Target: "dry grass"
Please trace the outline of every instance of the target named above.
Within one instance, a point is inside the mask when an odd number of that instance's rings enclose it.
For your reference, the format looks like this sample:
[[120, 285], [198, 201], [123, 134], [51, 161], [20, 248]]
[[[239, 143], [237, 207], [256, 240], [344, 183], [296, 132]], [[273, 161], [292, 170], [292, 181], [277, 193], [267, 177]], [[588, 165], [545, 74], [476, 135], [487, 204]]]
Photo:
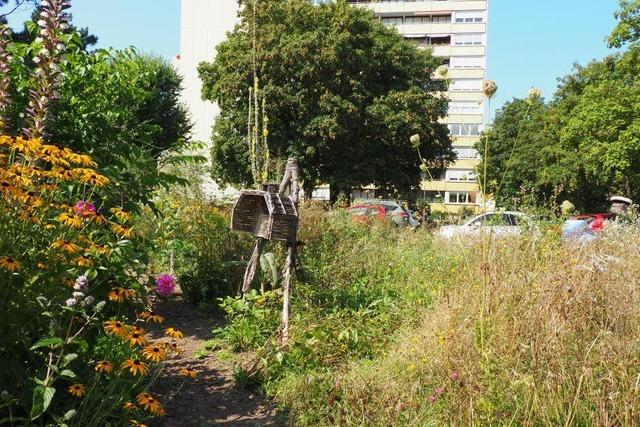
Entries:
[[591, 426], [640, 425], [640, 408], [638, 400], [640, 372], [640, 233], [627, 229], [584, 247], [565, 245], [552, 238], [492, 242], [484, 258], [481, 245], [470, 249], [463, 264], [456, 272], [458, 285], [442, 290], [433, 308], [423, 312], [421, 324], [398, 331], [394, 349], [383, 357], [372, 361], [355, 363], [345, 372], [331, 375], [332, 388], [324, 409], [326, 424], [347, 425], [512, 425], [516, 426], [559, 425], [587, 425]]

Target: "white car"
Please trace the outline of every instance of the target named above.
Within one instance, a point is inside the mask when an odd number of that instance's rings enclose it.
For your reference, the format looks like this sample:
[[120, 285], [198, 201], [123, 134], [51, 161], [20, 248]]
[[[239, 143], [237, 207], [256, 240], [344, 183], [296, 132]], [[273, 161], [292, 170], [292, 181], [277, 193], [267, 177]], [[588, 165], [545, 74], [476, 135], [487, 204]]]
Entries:
[[523, 227], [528, 228], [532, 223], [530, 218], [522, 212], [505, 211], [503, 212], [489, 212], [478, 215], [472, 218], [461, 225], [451, 225], [440, 228], [437, 234], [440, 237], [449, 239], [457, 236], [466, 237], [480, 236], [483, 233], [496, 236], [516, 236], [521, 234]]

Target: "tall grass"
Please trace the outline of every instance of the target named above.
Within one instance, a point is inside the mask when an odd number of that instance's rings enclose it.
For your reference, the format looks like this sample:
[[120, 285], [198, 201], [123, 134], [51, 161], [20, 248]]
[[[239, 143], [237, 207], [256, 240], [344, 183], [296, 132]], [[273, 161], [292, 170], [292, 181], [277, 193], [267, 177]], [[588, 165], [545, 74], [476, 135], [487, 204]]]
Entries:
[[294, 291], [292, 340], [285, 352], [268, 345], [257, 350], [262, 362], [260, 373], [264, 388], [289, 410], [295, 425], [378, 425], [383, 426], [427, 425], [639, 425], [637, 397], [640, 377], [640, 290], [640, 233], [633, 228], [616, 230], [587, 246], [575, 246], [561, 242], [556, 234], [468, 243], [438, 241], [425, 232], [414, 233], [384, 224], [361, 225], [338, 216], [306, 211], [303, 219], [304, 259], [308, 277]]

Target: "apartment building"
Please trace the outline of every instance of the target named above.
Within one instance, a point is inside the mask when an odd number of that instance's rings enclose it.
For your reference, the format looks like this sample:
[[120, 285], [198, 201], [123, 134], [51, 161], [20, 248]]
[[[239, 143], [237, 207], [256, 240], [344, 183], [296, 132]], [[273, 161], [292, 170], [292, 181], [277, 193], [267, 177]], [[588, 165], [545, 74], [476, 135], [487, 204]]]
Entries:
[[[405, 38], [416, 43], [421, 47], [432, 49], [434, 55], [442, 58], [447, 72], [446, 77], [451, 80], [448, 96], [451, 101], [449, 115], [444, 121], [450, 129], [458, 159], [444, 174], [424, 180], [422, 184], [422, 192], [415, 195], [431, 202], [433, 209], [455, 212], [464, 206], [478, 207], [482, 201], [475, 173], [475, 167], [478, 162], [478, 154], [474, 147], [479, 138], [485, 116], [484, 97], [482, 91], [482, 81], [485, 77], [488, 9], [488, 0], [348, 0], [356, 7], [367, 7], [374, 11], [384, 24], [396, 27]], [[174, 63], [184, 78], [183, 100], [188, 105], [195, 125], [193, 138], [197, 140], [210, 141], [211, 126], [218, 112], [216, 106], [200, 98], [201, 83], [197, 73], [197, 66], [200, 62], [214, 60], [215, 46], [226, 38], [226, 32], [232, 29], [237, 21], [237, 0], [182, 0], [181, 21], [181, 51]], [[379, 194], [373, 189], [363, 189], [354, 193], [355, 197], [373, 197]], [[215, 192], [215, 185], [210, 182], [211, 187]], [[312, 0], [318, 3], [328, 0]]]
[[480, 157], [474, 146], [479, 139], [485, 117], [485, 108], [482, 82], [486, 76], [488, 0], [349, 0], [353, 5], [372, 9], [383, 23], [396, 28], [405, 38], [424, 48], [430, 48], [435, 56], [442, 58], [445, 75], [451, 82], [447, 95], [450, 100], [448, 117], [442, 121], [449, 126], [458, 160], [439, 176], [425, 178], [422, 184], [422, 194], [417, 194], [431, 203], [432, 209], [456, 212], [464, 205], [476, 209], [480, 206], [482, 197], [475, 172]]

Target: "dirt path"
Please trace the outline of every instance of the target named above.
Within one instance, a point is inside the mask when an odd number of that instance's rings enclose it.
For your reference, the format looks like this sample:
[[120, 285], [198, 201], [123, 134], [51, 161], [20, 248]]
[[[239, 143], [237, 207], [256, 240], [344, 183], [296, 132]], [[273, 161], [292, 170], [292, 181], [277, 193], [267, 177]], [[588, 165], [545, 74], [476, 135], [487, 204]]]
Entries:
[[[211, 426], [236, 426], [240, 427], [259, 426], [286, 426], [284, 417], [278, 414], [274, 405], [267, 399], [259, 394], [235, 386], [232, 378], [233, 364], [219, 360], [214, 353], [199, 360], [194, 358], [194, 354], [203, 348], [204, 342], [211, 338], [212, 329], [221, 324], [221, 320], [201, 314], [196, 308], [182, 301], [171, 301], [157, 306], [156, 311], [167, 318], [166, 324], [182, 330], [186, 336], [180, 341], [180, 345], [185, 351], [179, 358], [168, 362], [168, 369], [155, 388], [163, 397], [177, 389], [184, 381], [184, 385], [167, 405], [167, 415], [161, 419], [159, 425], [166, 427]], [[177, 373], [182, 368], [192, 368], [199, 372], [195, 380], [190, 379], [186, 380]]]

